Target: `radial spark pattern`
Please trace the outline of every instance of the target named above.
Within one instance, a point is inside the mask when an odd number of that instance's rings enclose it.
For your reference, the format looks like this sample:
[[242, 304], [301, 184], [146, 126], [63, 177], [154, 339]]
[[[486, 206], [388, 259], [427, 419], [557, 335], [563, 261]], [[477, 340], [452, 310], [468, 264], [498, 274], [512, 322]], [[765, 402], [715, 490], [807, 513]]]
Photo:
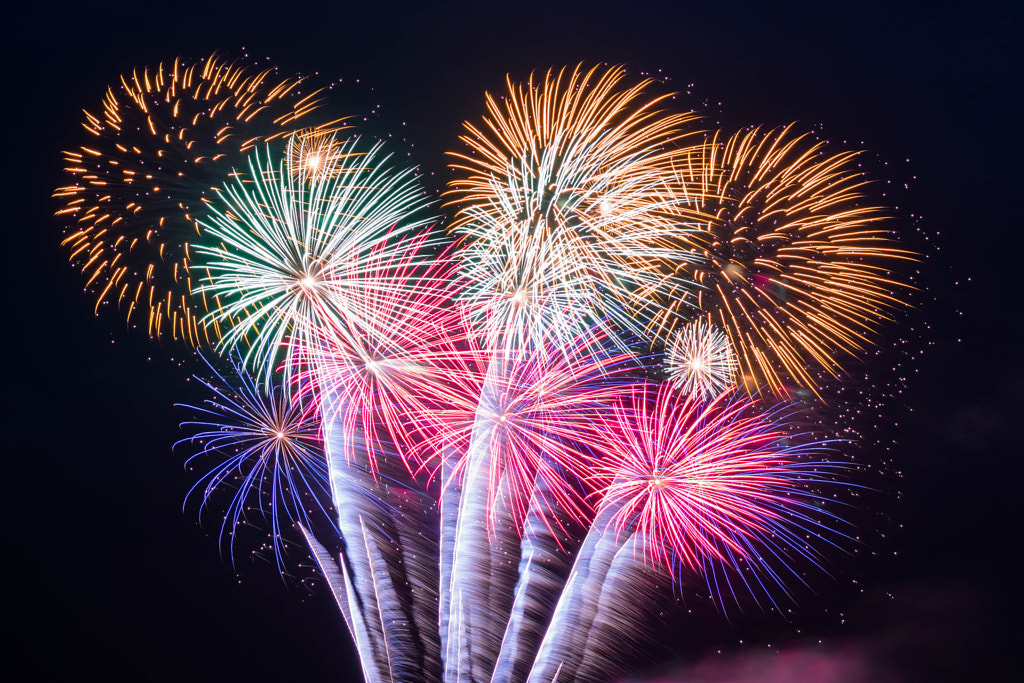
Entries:
[[686, 325], [676, 333], [670, 343], [667, 360], [669, 376], [680, 389], [683, 394], [696, 396], [703, 399], [713, 398], [734, 384], [737, 367], [736, 359], [729, 340], [724, 333], [701, 318]]
[[[857, 164], [857, 152], [830, 153], [825, 144], [787, 128], [771, 130], [753, 129], [724, 138], [716, 133], [703, 147], [697, 161], [679, 171], [680, 186], [687, 197], [684, 214], [704, 227], [701, 261], [693, 268], [697, 308], [707, 314], [708, 321], [724, 330], [737, 355], [742, 380], [752, 391], [764, 386], [783, 396], [789, 383], [815, 390], [814, 366], [837, 376], [842, 358], [866, 348], [876, 330], [901, 303], [900, 295], [907, 288], [892, 271], [913, 255], [897, 247], [890, 233], [880, 225], [888, 214], [864, 198], [869, 183]], [[690, 315], [692, 300], [684, 291], [674, 311], [682, 321]]]
[[423, 474], [433, 473], [438, 464], [437, 453], [455, 443], [462, 443], [473, 417], [486, 364], [485, 352], [474, 345], [460, 310], [452, 304], [459, 287], [456, 262], [444, 254], [425, 267], [422, 247], [432, 239], [426, 230], [395, 245], [380, 243], [366, 255], [361, 276], [368, 281], [385, 282], [389, 285], [348, 290], [352, 309], [374, 313], [361, 319], [362, 327], [340, 332], [329, 322], [315, 328], [306, 346], [293, 357], [309, 410], [329, 415], [331, 405], [343, 400], [347, 432], [365, 434], [360, 447], [366, 449], [370, 468], [374, 468], [379, 454], [397, 453], [409, 468]]
[[[589, 460], [584, 453], [581, 426], [590, 421], [618, 396], [624, 383], [623, 374], [636, 367], [631, 354], [609, 350], [598, 332], [582, 336], [569, 348], [562, 347], [560, 340], [554, 340], [528, 357], [505, 364], [497, 380], [491, 383], [492, 394], [477, 405], [476, 422], [484, 421], [492, 425], [485, 447], [489, 450], [486, 494], [489, 513], [488, 525], [503, 524], [519, 533], [533, 494], [538, 487], [537, 476], [546, 476], [543, 488], [560, 509], [582, 520], [586, 514], [576, 496], [582, 479], [588, 471]], [[473, 448], [471, 444], [461, 465], [462, 470], [471, 466]]]
[[222, 493], [229, 496], [220, 531], [220, 539], [229, 536], [228, 546], [234, 561], [236, 531], [241, 523], [256, 523], [253, 517], [259, 517], [269, 525], [270, 542], [279, 570], [284, 571], [283, 556], [286, 528], [294, 521], [308, 527], [332, 524], [329, 510], [331, 502], [327, 463], [319, 438], [320, 422], [305, 413], [282, 386], [267, 388], [252, 380], [240, 363], [233, 364], [234, 375], [219, 373], [207, 362], [212, 377], [196, 377], [212, 394], [201, 406], [183, 406], [195, 412], [197, 419], [181, 423], [195, 432], [177, 444], [197, 448], [187, 462], [190, 467], [212, 460], [216, 463], [195, 485], [188, 495], [201, 494], [204, 508], [215, 505]]
[[836, 520], [825, 510], [820, 488], [835, 485], [833, 479], [844, 467], [824, 459], [825, 445], [789, 428], [785, 409], [762, 410], [759, 404], [744, 393], [728, 392], [707, 404], [691, 396], [682, 397], [670, 385], [664, 385], [653, 391], [640, 387], [617, 412], [614, 421], [604, 423], [597, 433], [607, 457], [600, 461], [599, 470], [606, 483], [600, 509], [614, 511], [612, 523], [618, 534], [640, 533], [648, 560], [671, 568], [675, 566], [699, 570], [716, 578], [725, 569], [753, 568], [758, 579], [783, 587], [786, 576], [803, 580], [787, 567], [799, 557], [818, 564], [820, 546], [838, 536], [828, 525]]
[[86, 111], [83, 125], [89, 138], [81, 147], [64, 153], [66, 171], [74, 180], [53, 193], [65, 204], [57, 213], [71, 223], [64, 243], [72, 262], [80, 267], [96, 297], [96, 308], [109, 301], [125, 308], [129, 322], [143, 317], [150, 335], [181, 338], [193, 344], [218, 336], [217, 326], [200, 330], [196, 322], [209, 302], [189, 298], [195, 279], [190, 267], [191, 247], [203, 234], [198, 219], [232, 167], [240, 161], [247, 150], [311, 124], [324, 92], [307, 88], [303, 77], [283, 78], [272, 69], [257, 69], [214, 56], [195, 62], [180, 59], [152, 68], [138, 69], [107, 90], [98, 116]]
[[687, 261], [691, 255], [685, 227], [675, 212], [680, 199], [668, 190], [669, 169], [688, 154], [680, 143], [694, 116], [660, 112], [665, 98], [649, 95], [651, 80], [623, 88], [624, 70], [615, 67], [553, 72], [519, 85], [508, 82], [508, 93], [500, 99], [487, 95], [487, 114], [481, 127], [468, 123], [462, 139], [470, 152], [456, 154], [452, 166], [459, 176], [449, 184], [449, 201], [458, 207], [452, 228], [466, 240], [465, 270], [471, 285], [464, 296], [478, 305], [478, 320], [493, 345], [517, 349], [542, 334], [555, 334], [567, 340], [590, 325], [610, 319], [634, 333], [645, 326], [634, 317], [657, 302], [666, 289], [685, 287], [685, 282], [673, 280], [669, 265]]
[[[220, 246], [197, 248], [197, 259], [208, 274], [196, 292], [216, 298], [222, 303], [203, 319], [207, 326], [231, 325], [222, 335], [221, 347], [247, 341], [246, 361], [269, 379], [288, 342], [305, 347], [318, 333], [314, 329], [326, 326], [358, 348], [360, 331], [373, 328], [373, 319], [380, 315], [371, 291], [380, 290], [382, 300], [410, 293], [378, 270], [381, 245], [395, 243], [429, 222], [418, 215], [429, 202], [412, 169], [394, 169], [378, 144], [363, 150], [358, 139], [337, 145], [337, 152], [312, 168], [300, 154], [287, 153], [284, 161], [276, 162], [269, 149], [250, 158], [246, 177], [237, 177], [225, 187], [222, 199], [209, 208], [208, 218], [201, 223]], [[291, 150], [302, 141], [294, 136], [288, 143]]]
[[344, 148], [335, 131], [331, 130], [314, 128], [298, 132], [287, 148], [288, 159], [287, 164], [292, 173], [307, 181], [322, 179], [340, 174], [348, 167], [345, 162], [345, 155], [353, 152]]

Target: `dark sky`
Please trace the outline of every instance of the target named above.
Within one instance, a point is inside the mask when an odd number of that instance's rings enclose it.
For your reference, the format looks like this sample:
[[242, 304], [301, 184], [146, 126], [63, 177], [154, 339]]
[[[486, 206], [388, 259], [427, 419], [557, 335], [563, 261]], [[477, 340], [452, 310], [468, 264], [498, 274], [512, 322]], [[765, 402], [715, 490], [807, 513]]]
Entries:
[[4, 69], [6, 230], [5, 401], [8, 429], [3, 458], [4, 668], [26, 680], [195, 681], [357, 679], [353, 650], [328, 595], [283, 584], [266, 564], [240, 563], [238, 576], [219, 555], [212, 529], [197, 526], [195, 506], [180, 510], [191, 479], [171, 445], [180, 435], [175, 402], [197, 399], [186, 377], [196, 368], [185, 349], [128, 332], [118, 316], [94, 317], [90, 299], [59, 248], [61, 229], [50, 194], [61, 181], [60, 151], [81, 143], [81, 108], [95, 108], [106, 85], [134, 66], [219, 51], [269, 57], [285, 70], [343, 80], [337, 110], [360, 114], [380, 106], [376, 127], [402, 132], [418, 161], [440, 184], [446, 177], [442, 153], [454, 147], [462, 120], [482, 114], [482, 91], [500, 87], [506, 73], [522, 78], [532, 69], [602, 60], [668, 76], [670, 89], [692, 89], [724, 125], [820, 123], [827, 137], [871, 150], [907, 188], [895, 194], [907, 233], [920, 229], [937, 245], [918, 283], [924, 293], [904, 335], [925, 351], [906, 387], [895, 454], [893, 529], [876, 558], [856, 557], [837, 585], [801, 602], [809, 616], [797, 627], [755, 618], [756, 627], [717, 623], [691, 647], [681, 632], [668, 676], [701, 680], [1011, 680], [1020, 660], [1020, 466], [1024, 376], [1020, 299], [1022, 52], [1016, 3], [834, 3], [798, 5], [660, 2], [394, 4], [382, 1], [363, 3], [215, 3], [203, 8], [177, 3], [25, 3], [6, 15]]

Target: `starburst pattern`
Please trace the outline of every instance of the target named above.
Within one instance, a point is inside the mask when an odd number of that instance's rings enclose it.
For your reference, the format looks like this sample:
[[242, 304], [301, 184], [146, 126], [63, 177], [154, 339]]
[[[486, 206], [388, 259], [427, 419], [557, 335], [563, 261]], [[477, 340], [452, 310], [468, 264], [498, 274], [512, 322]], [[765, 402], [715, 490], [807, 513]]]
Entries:
[[[63, 244], [88, 281], [86, 287], [96, 292], [96, 309], [106, 302], [125, 307], [129, 322], [143, 316], [149, 335], [180, 338], [194, 345], [218, 337], [218, 327], [199, 328], [198, 320], [210, 302], [189, 297], [196, 277], [191, 267], [192, 245], [202, 238], [201, 218], [207, 205], [217, 197], [222, 180], [249, 150], [307, 127], [320, 106], [325, 91], [307, 88], [306, 78], [279, 76], [274, 69], [257, 69], [213, 55], [195, 62], [178, 58], [170, 63], [135, 70], [106, 92], [99, 116], [86, 111], [83, 125], [90, 138], [78, 149], [64, 152], [66, 170], [74, 182], [58, 188], [53, 195], [65, 204], [56, 214], [73, 221]], [[319, 121], [317, 131], [338, 129], [341, 121]]]
[[320, 421], [305, 413], [283, 386], [266, 387], [254, 381], [240, 362], [233, 363], [233, 374], [219, 372], [207, 361], [211, 377], [196, 377], [212, 394], [201, 406], [183, 406], [198, 415], [197, 419], [183, 422], [181, 426], [194, 430], [194, 434], [176, 444], [197, 448], [197, 452], [188, 459], [189, 467], [211, 459], [216, 463], [195, 485], [188, 495], [201, 494], [204, 509], [214, 504], [219, 494], [228, 491], [230, 496], [220, 529], [220, 538], [229, 535], [229, 551], [234, 562], [236, 529], [257, 515], [268, 523], [271, 543], [279, 571], [284, 572], [283, 558], [286, 534], [291, 523], [298, 522], [308, 527], [329, 524], [331, 503], [327, 463], [319, 437]]
[[607, 328], [607, 320], [635, 333], [646, 327], [636, 316], [659, 302], [665, 291], [687, 286], [673, 275], [675, 265], [692, 258], [687, 228], [675, 212], [680, 200], [667, 185], [670, 169], [689, 153], [684, 141], [695, 117], [661, 112], [665, 97], [649, 96], [650, 80], [623, 88], [624, 71], [620, 67], [565, 70], [517, 85], [508, 80], [508, 93], [500, 99], [487, 95], [488, 115], [481, 126], [468, 123], [462, 139], [470, 153], [457, 153], [452, 166], [459, 175], [449, 184], [448, 197], [458, 210], [451, 228], [466, 241], [465, 271], [470, 283], [464, 298], [476, 302], [477, 321], [495, 347], [522, 348], [534, 338], [554, 334], [566, 341], [591, 325]]
[[462, 311], [451, 304], [460, 286], [456, 263], [447, 255], [434, 256], [427, 265], [423, 250], [433, 239], [427, 230], [394, 244], [382, 243], [370, 250], [361, 266], [363, 279], [389, 285], [348, 290], [351, 309], [374, 312], [372, 316], [362, 318], [360, 327], [339, 331], [328, 321], [314, 328], [308, 341], [296, 351], [291, 361], [298, 369], [296, 375], [311, 413], [330, 414], [332, 404], [343, 403], [347, 431], [365, 434], [364, 448], [373, 469], [379, 454], [398, 454], [412, 474], [434, 477], [440, 450], [463, 440], [472, 420], [487, 358], [467, 329]]
[[684, 394], [694, 395], [706, 400], [713, 398], [735, 383], [737, 363], [728, 338], [723, 332], [701, 318], [686, 325], [676, 333], [670, 343], [667, 356], [668, 374]]
[[785, 566], [789, 556], [800, 556], [817, 562], [818, 556], [804, 534], [822, 537], [832, 533], [821, 520], [834, 520], [822, 510], [819, 487], [830, 485], [843, 466], [823, 457], [826, 445], [805, 434], [796, 433], [789, 425], [785, 408], [764, 408], [741, 392], [726, 392], [707, 404], [689, 394], [683, 397], [668, 384], [653, 390], [641, 388], [597, 431], [605, 456], [597, 467], [606, 484], [601, 490], [602, 507], [615, 510], [612, 522], [617, 534], [637, 533], [644, 537], [649, 560], [671, 568], [676, 562], [686, 568], [703, 570], [722, 565], [739, 569], [744, 562], [783, 585], [775, 561]]
[[[208, 273], [196, 292], [217, 297], [222, 303], [203, 319], [207, 326], [231, 325], [223, 334], [221, 347], [247, 342], [246, 361], [267, 379], [294, 345], [308, 347], [317, 327], [330, 326], [332, 333], [351, 338], [354, 347], [360, 331], [371, 328], [378, 311], [366, 304], [368, 290], [387, 290], [389, 296], [402, 294], [387, 277], [365, 265], [379, 258], [378, 249], [424, 227], [430, 220], [418, 215], [429, 203], [412, 169], [393, 169], [380, 143], [363, 150], [358, 138], [338, 145], [337, 153], [312, 170], [299, 155], [289, 154], [278, 164], [269, 150], [251, 156], [246, 177], [237, 177], [225, 187], [222, 200], [212, 207], [202, 225], [221, 245], [197, 248], [197, 259]], [[303, 143], [300, 137], [289, 140], [290, 149]]]
[[[479, 445], [488, 449], [487, 492], [488, 525], [492, 528], [499, 523], [519, 533], [539, 477], [546, 477], [543, 485], [555, 508], [569, 513], [580, 522], [586, 518], [587, 511], [578, 497], [582, 479], [588, 471], [589, 462], [581, 436], [580, 425], [592, 419], [617, 397], [627, 379], [623, 375], [637, 367], [632, 354], [610, 350], [598, 332], [580, 337], [568, 348], [562, 347], [560, 340], [554, 340], [527, 358], [506, 364], [492, 388], [494, 392], [477, 406], [476, 419], [493, 425], [485, 442]], [[470, 444], [459, 469], [471, 468], [475, 443]]]
[[705, 227], [698, 237], [703, 258], [690, 268], [699, 289], [681, 291], [675, 305], [661, 312], [659, 324], [671, 327], [688, 318], [694, 302], [709, 322], [723, 329], [736, 353], [744, 385], [755, 388], [765, 386], [778, 395], [787, 395], [787, 383], [816, 391], [815, 366], [836, 377], [843, 357], [860, 352], [870, 344], [872, 335], [898, 306], [907, 287], [893, 271], [915, 255], [899, 247], [883, 225], [888, 213], [864, 197], [870, 184], [857, 164], [857, 152], [831, 152], [827, 144], [796, 133], [791, 126], [772, 130], [755, 128], [726, 137], [717, 133], [707, 141], [691, 163], [677, 170], [681, 192], [687, 197], [682, 209], [688, 219]]
[[312, 181], [343, 173], [346, 168], [344, 155], [353, 153], [349, 150], [344, 150], [335, 130], [320, 128], [310, 128], [296, 133], [287, 148], [287, 167], [302, 180]]

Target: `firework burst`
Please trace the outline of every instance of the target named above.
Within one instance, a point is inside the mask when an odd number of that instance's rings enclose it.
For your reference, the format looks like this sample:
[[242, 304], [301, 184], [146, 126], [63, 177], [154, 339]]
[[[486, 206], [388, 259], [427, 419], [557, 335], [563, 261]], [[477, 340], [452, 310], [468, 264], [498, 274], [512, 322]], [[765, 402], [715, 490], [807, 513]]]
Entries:
[[445, 253], [424, 266], [423, 247], [433, 240], [427, 230], [394, 244], [380, 243], [369, 252], [361, 268], [364, 280], [391, 284], [349, 291], [352, 309], [374, 312], [361, 320], [361, 327], [338, 332], [330, 323], [315, 327], [309, 340], [293, 357], [303, 395], [308, 397], [308, 410], [330, 416], [331, 405], [342, 401], [348, 432], [362, 433], [370, 467], [375, 469], [378, 454], [396, 454], [412, 474], [434, 479], [441, 450], [462, 442], [471, 423], [487, 358], [467, 330], [461, 310], [451, 304], [459, 288], [456, 263]]
[[283, 560], [286, 528], [293, 521], [308, 527], [320, 526], [331, 519], [328, 467], [319, 437], [320, 423], [301, 408], [282, 386], [267, 387], [256, 383], [240, 363], [233, 363], [234, 379], [230, 380], [206, 361], [212, 375], [209, 379], [196, 377], [213, 395], [200, 406], [184, 406], [198, 414], [198, 419], [181, 424], [196, 431], [177, 445], [197, 446], [197, 452], [188, 459], [188, 465], [215, 458], [217, 464], [200, 478], [188, 495], [201, 493], [204, 508], [212, 504], [218, 494], [226, 490], [233, 491], [220, 528], [220, 537], [231, 536], [228, 545], [233, 562], [237, 528], [255, 511], [269, 524], [271, 543], [279, 571], [284, 572]]
[[[308, 89], [303, 77], [283, 78], [272, 69], [257, 70], [213, 55], [196, 63], [177, 58], [171, 63], [136, 70], [107, 91], [99, 116], [86, 111], [83, 125], [90, 139], [78, 149], [64, 152], [65, 170], [74, 180], [53, 193], [65, 204], [56, 214], [72, 221], [63, 244], [87, 279], [87, 287], [96, 292], [96, 308], [107, 301], [127, 308], [128, 321], [144, 315], [150, 336], [168, 335], [194, 344], [217, 337], [217, 327], [202, 329], [196, 324], [208, 301], [190, 299], [194, 276], [190, 268], [191, 246], [203, 235], [198, 220], [232, 167], [248, 150], [307, 126], [320, 105], [323, 91]], [[338, 121], [323, 125], [336, 130]]]
[[346, 166], [344, 162], [346, 152], [335, 131], [322, 128], [313, 128], [296, 133], [295, 137], [287, 147], [288, 160], [287, 164], [292, 173], [305, 180], [314, 180], [333, 176], [344, 172]]
[[731, 581], [741, 580], [753, 594], [759, 590], [771, 597], [772, 587], [785, 591], [784, 578], [804, 579], [791, 565], [798, 557], [817, 565], [821, 558], [819, 546], [841, 535], [829, 525], [839, 521], [823, 508], [824, 499], [815, 490], [832, 484], [843, 465], [821, 461], [822, 446], [789, 428], [784, 410], [758, 411], [756, 402], [744, 393], [728, 392], [707, 403], [692, 394], [682, 396], [668, 383], [655, 389], [641, 385], [608, 416], [599, 416], [591, 429], [596, 450], [603, 454], [594, 467], [600, 503], [539, 650], [528, 681], [573, 680], [587, 654], [614, 662], [619, 640], [601, 640], [633, 628], [641, 629], [646, 616], [636, 610], [618, 610], [619, 619], [634, 623], [607, 628], [599, 627], [599, 616], [611, 609], [610, 601], [635, 579], [638, 562], [675, 574], [691, 570], [704, 574], [713, 593], [728, 590], [735, 596]]
[[[448, 486], [460, 486], [457, 524], [454, 530], [451, 604], [442, 604], [442, 622], [447, 621], [447, 676], [502, 677], [495, 663], [505, 666], [524, 652], [513, 642], [533, 629], [547, 611], [542, 607], [528, 615], [516, 610], [545, 567], [555, 566], [566, 555], [556, 538], [564, 533], [560, 519], [575, 525], [589, 516], [582, 498], [582, 481], [588, 460], [578, 429], [618, 395], [622, 373], [635, 366], [631, 353], [615, 351], [598, 330], [590, 330], [568, 346], [555, 336], [529, 354], [491, 356], [480, 392], [468, 444]], [[553, 540], [540, 549], [541, 538]]]
[[[506, 364], [500, 378], [492, 386], [493, 392], [476, 407], [476, 421], [484, 420], [494, 426], [485, 444], [489, 451], [487, 459], [488, 525], [492, 528], [499, 523], [520, 530], [540, 475], [547, 477], [544, 487], [562, 509], [574, 512], [577, 520], [585, 519], [586, 511], [569, 491], [573, 482], [578, 483], [587, 471], [589, 461], [580, 443], [580, 424], [590, 420], [620, 394], [625, 380], [620, 375], [637, 367], [631, 354], [608, 350], [608, 341], [596, 332], [579, 337], [568, 349], [559, 340], [554, 340], [527, 358]], [[472, 454], [479, 445], [470, 444], [459, 469], [472, 468]]]
[[602, 424], [598, 432], [604, 457], [597, 466], [598, 476], [608, 482], [602, 489], [602, 508], [614, 511], [610, 523], [617, 535], [636, 533], [644, 537], [649, 562], [705, 571], [717, 564], [738, 569], [745, 563], [766, 572], [782, 587], [782, 577], [770, 563], [794, 554], [815, 561], [819, 558], [806, 539], [808, 534], [824, 538], [832, 534], [820, 520], [823, 499], [816, 493], [821, 486], [835, 485], [834, 478], [845, 466], [821, 459], [826, 445], [790, 428], [784, 408], [761, 411], [757, 401], [737, 392], [725, 392], [707, 404], [690, 394], [681, 398], [677, 390], [665, 384], [654, 392], [638, 388], [625, 406], [617, 408], [615, 420]]
[[686, 325], [676, 333], [670, 344], [667, 356], [668, 374], [684, 394], [692, 394], [704, 399], [711, 399], [724, 391], [735, 382], [737, 363], [730, 343], [725, 334], [701, 318]]
[[654, 303], [666, 289], [684, 287], [665, 266], [690, 260], [692, 254], [685, 227], [675, 211], [680, 200], [666, 184], [671, 167], [689, 152], [680, 143], [695, 118], [690, 114], [671, 114], [660, 111], [664, 98], [649, 95], [650, 79], [625, 89], [623, 68], [594, 69], [548, 72], [539, 80], [517, 85], [508, 80], [508, 93], [500, 100], [487, 95], [487, 115], [481, 128], [467, 122], [461, 140], [470, 148], [468, 154], [454, 154], [457, 178], [449, 183], [448, 198], [458, 208], [451, 228], [466, 242], [465, 271], [471, 284], [464, 296], [477, 304], [477, 321], [494, 347], [523, 348], [534, 338], [553, 334], [567, 341], [589, 326], [609, 320], [634, 333], [645, 327], [633, 318]]
[[[287, 153], [284, 160], [275, 164], [270, 151], [250, 157], [247, 176], [240, 175], [225, 187], [221, 201], [209, 207], [208, 216], [201, 224], [220, 245], [197, 247], [197, 260], [209, 274], [195, 290], [201, 295], [215, 297], [221, 303], [203, 319], [208, 327], [231, 325], [222, 335], [221, 347], [244, 342], [250, 344], [245, 360], [269, 378], [288, 348], [308, 348], [324, 325], [358, 349], [361, 330], [373, 329], [376, 299], [367, 293], [374, 289], [384, 292], [383, 299], [409, 294], [378, 269], [381, 249], [424, 227], [429, 220], [414, 217], [430, 203], [412, 169], [393, 169], [379, 143], [363, 151], [358, 139], [335, 145], [337, 151], [312, 168], [299, 153]], [[303, 143], [299, 137], [289, 139], [289, 150]]]
[[[914, 255], [897, 247], [889, 231], [881, 226], [888, 213], [868, 203], [863, 194], [869, 183], [856, 165], [857, 152], [829, 153], [824, 143], [794, 133], [791, 126], [773, 130], [757, 128], [725, 138], [716, 133], [677, 175], [686, 198], [683, 213], [706, 229], [698, 237], [703, 258], [691, 268], [696, 284], [696, 307], [725, 332], [736, 354], [744, 385], [753, 388], [765, 386], [778, 395], [786, 395], [786, 383], [817, 390], [811, 368], [816, 366], [837, 377], [841, 358], [865, 349], [874, 331], [902, 304], [899, 295], [907, 289], [891, 271]], [[674, 325], [692, 312], [692, 292], [685, 291], [659, 317], [659, 325]]]

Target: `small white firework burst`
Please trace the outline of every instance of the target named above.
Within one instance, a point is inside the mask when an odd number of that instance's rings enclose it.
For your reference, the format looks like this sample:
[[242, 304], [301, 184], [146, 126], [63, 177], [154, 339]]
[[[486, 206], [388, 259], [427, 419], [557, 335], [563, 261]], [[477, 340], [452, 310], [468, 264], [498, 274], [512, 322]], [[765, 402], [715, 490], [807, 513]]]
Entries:
[[734, 384], [738, 363], [729, 340], [724, 332], [702, 319], [689, 323], [679, 331], [670, 344], [667, 361], [669, 378], [685, 393], [694, 395], [706, 400], [713, 398]]

